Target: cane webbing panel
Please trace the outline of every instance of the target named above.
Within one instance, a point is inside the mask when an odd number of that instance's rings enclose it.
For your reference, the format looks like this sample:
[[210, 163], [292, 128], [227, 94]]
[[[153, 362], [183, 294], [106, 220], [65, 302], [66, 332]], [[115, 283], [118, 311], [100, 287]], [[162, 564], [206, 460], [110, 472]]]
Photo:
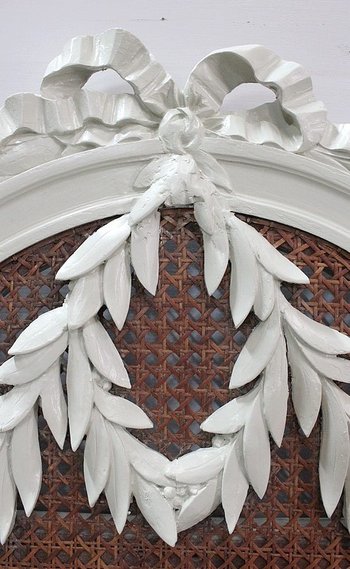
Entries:
[[[41, 416], [40, 421], [40, 442], [42, 450], [44, 474], [43, 485], [35, 513], [28, 520], [20, 509], [15, 527], [6, 545], [0, 549], [0, 567], [5, 569], [24, 568], [115, 569], [159, 567], [163, 569], [222, 568], [350, 568], [350, 538], [341, 523], [341, 506], [337, 508], [331, 521], [326, 518], [320, 499], [318, 476], [318, 457], [320, 442], [320, 422], [307, 440], [301, 433], [290, 405], [285, 437], [280, 450], [271, 441], [272, 469], [267, 494], [261, 502], [251, 489], [238, 526], [232, 536], [228, 535], [221, 507], [207, 520], [180, 535], [176, 547], [172, 549], [155, 535], [133, 504], [127, 525], [122, 535], [118, 537], [103, 495], [92, 512], [88, 506], [82, 474], [83, 448], [72, 454], [68, 438], [63, 452], [59, 450]], [[130, 311], [124, 329], [117, 332], [106, 309], [100, 311], [104, 324], [112, 334], [127, 366], [133, 385], [130, 397], [148, 413], [155, 425], [154, 431], [135, 432], [142, 440], [172, 458], [195, 447], [210, 445], [210, 436], [200, 431], [199, 424], [213, 411], [239, 391], [228, 392], [228, 382], [233, 363], [256, 321], [251, 315], [238, 331], [233, 327], [228, 304], [228, 270], [218, 291], [210, 299], [205, 291], [203, 279], [203, 253], [201, 236], [190, 209], [163, 209], [160, 246], [160, 279], [156, 297], [149, 295], [135, 279]], [[106, 221], [100, 221], [67, 231], [27, 249], [2, 264], [0, 273], [1, 305], [0, 347], [2, 360], [18, 334], [43, 311], [60, 305], [67, 291], [66, 285], [53, 281], [58, 268], [86, 237]], [[282, 289], [292, 304], [315, 319], [350, 334], [350, 254], [308, 234], [268, 221], [244, 217], [307, 274], [312, 282], [309, 286], [287, 286]]]

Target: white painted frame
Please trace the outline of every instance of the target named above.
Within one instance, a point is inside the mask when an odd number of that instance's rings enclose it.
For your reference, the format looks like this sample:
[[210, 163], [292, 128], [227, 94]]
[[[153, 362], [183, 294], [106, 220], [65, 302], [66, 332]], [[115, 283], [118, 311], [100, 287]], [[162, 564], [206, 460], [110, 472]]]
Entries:
[[[165, 541], [174, 546], [178, 532], [193, 526], [223, 502], [229, 532], [234, 530], [250, 484], [262, 498], [266, 490], [270, 468], [269, 431], [277, 444], [282, 444], [288, 395], [287, 341], [294, 408], [306, 437], [310, 434], [322, 404], [323, 422], [320, 467], [321, 492], [327, 515], [331, 515], [345, 487], [344, 518], [350, 525], [350, 442], [349, 437], [350, 399], [333, 381], [350, 381], [350, 362], [340, 356], [350, 351], [350, 338], [310, 320], [291, 307], [280, 292], [280, 281], [304, 283], [309, 279], [246, 224], [234, 216], [238, 212], [260, 216], [300, 228], [350, 250], [349, 214], [350, 210], [349, 125], [328, 125], [324, 106], [313, 97], [310, 78], [300, 65], [283, 61], [263, 46], [245, 46], [211, 53], [193, 69], [183, 93], [135, 37], [122, 30], [112, 30], [95, 37], [75, 38], [48, 67], [40, 95], [14, 95], [0, 112], [0, 261], [57, 232], [97, 219], [124, 214], [95, 232], [62, 266], [56, 278], [70, 281], [70, 290], [62, 307], [38, 317], [19, 337], [9, 352], [13, 357], [0, 366], [0, 382], [15, 386], [0, 399], [0, 467], [4, 482], [0, 500], [0, 538], [4, 542], [14, 523], [17, 487], [28, 515], [34, 509], [41, 483], [41, 463], [36, 426], [38, 401], [57, 442], [62, 446], [67, 428], [67, 408], [60, 382], [60, 357], [69, 343], [68, 384], [68, 413], [72, 446], [75, 451], [86, 434], [84, 473], [91, 506], [104, 490], [118, 531], [125, 526], [130, 498], [134, 496], [144, 516]], [[139, 442], [126, 428], [148, 428], [152, 424], [140, 407], [108, 393], [112, 383], [130, 388], [126, 368], [96, 315], [103, 302], [107, 305], [118, 328], [122, 327], [130, 304], [130, 260], [138, 279], [154, 295], [158, 279], [159, 205], [177, 206], [192, 205], [204, 239], [205, 280], [209, 295], [216, 291], [229, 260], [231, 264], [230, 306], [235, 325], [240, 326], [252, 308], [260, 320], [233, 366], [230, 387], [239, 387], [257, 378], [254, 388], [247, 394], [230, 401], [204, 421], [202, 428], [214, 434], [212, 448], [198, 450], [172, 462]], [[242, 82], [259, 82], [276, 92], [276, 100], [252, 110], [223, 116], [219, 112], [224, 96]], [[114, 96], [82, 91], [83, 85], [94, 72], [112, 67], [134, 87], [135, 95]]]

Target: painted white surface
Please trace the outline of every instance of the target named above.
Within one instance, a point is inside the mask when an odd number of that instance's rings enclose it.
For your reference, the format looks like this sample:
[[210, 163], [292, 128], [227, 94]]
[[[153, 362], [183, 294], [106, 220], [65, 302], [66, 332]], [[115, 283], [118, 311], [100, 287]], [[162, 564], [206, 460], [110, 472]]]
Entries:
[[[0, 260], [42, 239], [71, 227], [97, 219], [126, 212], [135, 202], [141, 191], [132, 187], [136, 177], [146, 161], [163, 152], [160, 142], [149, 140], [106, 147], [56, 160], [32, 169], [2, 183], [0, 189], [0, 204], [2, 215], [0, 227]], [[214, 140], [205, 142], [204, 148], [224, 165], [236, 193], [228, 198], [228, 204], [236, 211], [267, 218], [294, 226], [326, 239], [350, 251], [349, 211], [350, 207], [350, 174], [310, 159], [280, 150], [237, 141], [222, 141]], [[31, 211], [31, 216], [18, 216], [18, 211]], [[332, 219], [330, 223], [329, 213], [332, 209]], [[317, 192], [318, 198], [315, 203], [314, 196]]]
[[[209, 57], [212, 64], [196, 70], [182, 99], [132, 35], [118, 31], [119, 42], [111, 32], [93, 41], [76, 42], [52, 68], [45, 85], [55, 92], [78, 84], [88, 70], [109, 66], [111, 47], [121, 48], [111, 62], [137, 89], [144, 106], [153, 110], [160, 123], [156, 139], [110, 145], [49, 161], [3, 181], [0, 185], [0, 252], [3, 257], [61, 229], [100, 217], [108, 204], [108, 214], [126, 213], [101, 227], [78, 248], [55, 275], [58, 280], [71, 281], [63, 306], [38, 317], [19, 337], [8, 352], [13, 356], [0, 366], [0, 382], [14, 387], [0, 398], [0, 448], [1, 486], [0, 540], [3, 544], [15, 523], [16, 487], [28, 516], [33, 511], [40, 491], [42, 469], [37, 430], [36, 402], [40, 396], [44, 416], [61, 449], [67, 428], [67, 408], [60, 380], [60, 358], [69, 343], [67, 374], [68, 412], [72, 449], [76, 450], [85, 434], [84, 471], [89, 502], [92, 507], [103, 490], [119, 534], [124, 528], [132, 495], [147, 521], [165, 542], [175, 546], [177, 534], [202, 520], [222, 501], [229, 532], [234, 531], [250, 484], [261, 499], [266, 492], [270, 471], [270, 433], [278, 446], [283, 438], [287, 411], [289, 362], [292, 374], [292, 395], [295, 412], [305, 436], [310, 435], [322, 405], [322, 433], [319, 471], [321, 495], [327, 515], [331, 517], [345, 488], [344, 520], [350, 528], [349, 430], [350, 398], [333, 381], [349, 382], [350, 361], [337, 356], [350, 352], [350, 339], [329, 327], [316, 323], [290, 306], [280, 290], [281, 281], [307, 285], [308, 277], [273, 247], [262, 235], [234, 215], [238, 211], [260, 215], [306, 229], [350, 249], [348, 214], [350, 198], [350, 173], [338, 160], [323, 157], [316, 149], [324, 124], [324, 109], [309, 95], [310, 84], [302, 69], [281, 61], [263, 48], [243, 50], [251, 67], [241, 66], [239, 75], [277, 88], [277, 119], [271, 123], [257, 110], [251, 113], [258, 130], [282, 134], [281, 142], [299, 137], [304, 156], [268, 146], [222, 138], [221, 131], [204, 127], [235, 80], [226, 53]], [[122, 329], [129, 305], [131, 288], [130, 259], [139, 282], [153, 295], [158, 283], [160, 222], [159, 205], [177, 206], [191, 205], [204, 238], [204, 279], [209, 296], [218, 288], [227, 266], [231, 262], [230, 310], [237, 328], [253, 309], [260, 321], [247, 340], [234, 365], [229, 386], [236, 389], [258, 379], [253, 389], [213, 412], [200, 427], [213, 435], [212, 447], [190, 452], [172, 462], [135, 438], [126, 429], [147, 429], [153, 425], [142, 409], [125, 398], [108, 393], [113, 383], [124, 388], [132, 388], [120, 354], [97, 316], [104, 300], [117, 326]], [[37, 106], [17, 106], [20, 128], [38, 121]], [[185, 101], [185, 109], [171, 108], [177, 102]], [[140, 109], [136, 109], [134, 119], [140, 128]], [[30, 153], [33, 147], [24, 145], [24, 154]], [[8, 151], [16, 154], [17, 142]], [[291, 110], [286, 121], [283, 110]], [[7, 119], [12, 129], [11, 112]], [[132, 81], [129, 75], [132, 60]]]
[[[55, 3], [44, 0], [3, 0], [0, 4], [0, 101], [17, 92], [39, 92], [40, 84], [48, 62], [62, 50], [63, 44], [76, 35], [94, 34], [113, 27], [122, 27], [137, 35], [182, 87], [190, 70], [198, 60], [213, 50], [241, 44], [260, 43], [273, 50], [285, 59], [298, 61], [309, 71], [313, 79], [315, 94], [326, 104], [331, 122], [350, 122], [349, 102], [350, 98], [350, 42], [349, 38], [350, 4], [348, 0], [130, 0], [101, 0], [97, 1], [75, 0], [61, 0]], [[230, 97], [230, 108], [252, 107], [260, 102], [262, 97], [269, 100], [271, 95], [262, 93], [263, 88], [243, 87]], [[94, 85], [101, 84], [109, 91], [126, 89], [109, 72], [104, 79], [94, 78]]]
[[[42, 469], [37, 430], [36, 403], [40, 395], [44, 415], [57, 442], [62, 446], [67, 426], [67, 406], [72, 449], [76, 451], [85, 435], [84, 475], [89, 504], [92, 508], [103, 491], [118, 533], [124, 530], [132, 497], [151, 527], [168, 544], [174, 547], [179, 533], [202, 521], [222, 502], [228, 529], [232, 534], [241, 513], [250, 485], [261, 499], [268, 487], [271, 465], [269, 432], [279, 447], [284, 435], [289, 394], [288, 381], [288, 361], [291, 367], [293, 404], [299, 424], [305, 435], [310, 435], [322, 406], [322, 428], [319, 475], [322, 499], [328, 517], [332, 516], [345, 486], [345, 504], [349, 502], [350, 478], [348, 467], [350, 452], [349, 418], [350, 398], [333, 381], [349, 381], [350, 361], [340, 356], [350, 351], [350, 338], [303, 315], [290, 305], [280, 290], [281, 281], [307, 285], [308, 277], [252, 227], [230, 211], [227, 196], [233, 197], [232, 184], [215, 157], [220, 156], [230, 163], [240, 154], [239, 164], [254, 169], [260, 165], [272, 171], [273, 156], [278, 157], [274, 167], [284, 176], [279, 185], [288, 185], [294, 161], [300, 165], [298, 175], [304, 170], [303, 188], [318, 175], [322, 185], [322, 174], [333, 174], [339, 184], [350, 177], [349, 173], [285, 151], [220, 139], [202, 140], [192, 111], [167, 112], [160, 128], [160, 140], [120, 144], [60, 159], [17, 176], [12, 181], [47, 170], [57, 163], [66, 174], [72, 159], [89, 161], [80, 173], [88, 173], [98, 155], [122, 152], [130, 159], [137, 148], [153, 150], [162, 143], [165, 153], [143, 166], [131, 188], [143, 189], [126, 214], [107, 223], [87, 238], [59, 269], [55, 279], [69, 282], [69, 291], [61, 307], [42, 314], [23, 331], [9, 351], [13, 357], [0, 365], [0, 382], [15, 387], [0, 398], [0, 441], [6, 449], [0, 456], [2, 469], [0, 540], [5, 541], [14, 524], [16, 487], [28, 516], [33, 511], [41, 488]], [[171, 203], [176, 207], [191, 204], [203, 238], [204, 280], [208, 294], [212, 295], [220, 284], [229, 262], [231, 266], [230, 309], [235, 326], [239, 327], [253, 309], [260, 321], [248, 338], [234, 364], [229, 385], [230, 389], [246, 386], [256, 379], [254, 387], [211, 413], [201, 425], [202, 430], [212, 434], [212, 446], [186, 453], [173, 461], [142, 443], [127, 430], [152, 428], [153, 424], [142, 408], [124, 397], [110, 393], [112, 385], [133, 389], [119, 352], [97, 315], [104, 301], [117, 327], [123, 328], [131, 297], [130, 261], [139, 281], [150, 294], [156, 294], [159, 275], [160, 206]], [[67, 370], [67, 405], [64, 398], [57, 365], [68, 344], [69, 348]], [[350, 512], [345, 508], [345, 523], [350, 526]], [[47, 384], [53, 397], [48, 399]], [[19, 208], [21, 196], [15, 202]]]

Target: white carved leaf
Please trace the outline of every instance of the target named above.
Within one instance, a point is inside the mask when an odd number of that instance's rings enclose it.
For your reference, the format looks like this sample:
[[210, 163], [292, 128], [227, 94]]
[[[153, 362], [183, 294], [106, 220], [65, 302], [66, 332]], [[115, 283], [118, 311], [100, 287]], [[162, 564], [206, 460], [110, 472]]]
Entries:
[[230, 292], [230, 307], [233, 320], [236, 327], [238, 327], [243, 323], [253, 306], [256, 294], [257, 278], [257, 261], [248, 241], [244, 233], [233, 223], [230, 225], [229, 236], [231, 245], [230, 252], [231, 271]]
[[335, 384], [331, 383], [327, 384], [330, 386], [333, 392], [337, 397], [341, 406], [342, 406], [349, 419], [350, 419], [350, 396], [346, 393], [339, 387]]
[[286, 354], [286, 345], [283, 336], [281, 335], [274, 353], [264, 372], [263, 392], [264, 412], [268, 428], [274, 440], [279, 447], [281, 445], [285, 428], [287, 411], [287, 406], [289, 393], [288, 388], [288, 366]]
[[160, 215], [158, 211], [153, 212], [153, 213], [133, 227], [131, 235], [131, 260], [137, 276], [139, 280], [142, 284], [151, 294], [155, 294], [158, 282], [159, 266], [159, 243], [160, 221]]
[[264, 267], [258, 262], [258, 280], [255, 299], [254, 304], [254, 311], [257, 317], [261, 320], [265, 320], [271, 313], [274, 307], [275, 301], [275, 287], [276, 285], [274, 277], [264, 269]]
[[190, 452], [179, 458], [172, 461], [165, 472], [165, 474], [179, 483], [186, 484], [198, 484], [206, 482], [211, 479], [216, 477], [222, 469], [224, 464], [226, 452], [225, 447], [218, 448], [212, 447], [210, 448], [200, 448], [194, 452]]
[[94, 387], [94, 401], [96, 406], [106, 419], [124, 427], [140, 429], [152, 428], [153, 424], [142, 409], [132, 402], [120, 397], [112, 395], [95, 384]]
[[303, 356], [303, 354], [299, 348], [297, 343], [288, 335], [288, 355], [291, 369], [292, 379], [292, 396], [294, 408], [300, 425], [305, 435], [309, 436], [316, 422], [320, 409], [322, 397], [322, 385], [318, 374]]
[[101, 266], [90, 272], [86, 275], [79, 278], [74, 285], [73, 289], [69, 294], [67, 299], [68, 309], [68, 324], [70, 329], [76, 329], [81, 327], [91, 318], [97, 314], [103, 303], [102, 278]]
[[0, 450], [6, 442], [11, 434], [9, 432], [8, 434], [5, 432], [1, 432], [0, 435]]
[[15, 356], [3, 363], [0, 367], [0, 383], [12, 385], [18, 385], [30, 382], [43, 374], [60, 356], [65, 350], [67, 346], [68, 335], [65, 331], [60, 337], [48, 345], [29, 354]]
[[39, 396], [41, 390], [42, 382], [40, 378], [37, 381], [14, 387], [7, 393], [0, 397], [0, 431], [7, 431], [14, 428], [22, 421], [32, 408]]
[[275, 276], [278, 280], [294, 283], [303, 284], [307, 284], [309, 281], [308, 277], [295, 265], [285, 257], [257, 231], [246, 223], [237, 219], [242, 231], [244, 231], [259, 262], [263, 265], [266, 270]]
[[300, 342], [298, 342], [300, 349], [306, 358], [315, 369], [317, 371], [324, 376], [330, 379], [347, 383], [350, 383], [350, 361], [347, 359], [322, 353], [317, 350], [312, 349], [304, 345]]
[[86, 440], [84, 454], [84, 478], [90, 507], [94, 506], [97, 500], [107, 483], [110, 469], [110, 443], [108, 434], [104, 419], [100, 413], [94, 409], [92, 413], [91, 420]]
[[104, 299], [107, 307], [118, 329], [121, 330], [124, 324], [129, 308], [131, 292], [131, 276], [129, 255], [125, 246], [119, 249], [107, 262], [104, 269], [103, 282]]
[[322, 417], [322, 434], [319, 465], [319, 474], [322, 500], [328, 517], [331, 516], [338, 503], [343, 490], [344, 485], [349, 463], [350, 451], [350, 444], [347, 417], [335, 393], [334, 393], [330, 382], [323, 380]]
[[64, 333], [67, 328], [67, 307], [65, 303], [63, 306], [46, 312], [41, 315], [28, 326], [20, 335], [8, 352], [11, 355], [28, 354], [49, 345], [60, 337]]
[[16, 513], [16, 488], [13, 479], [9, 464], [9, 452], [7, 444], [3, 444], [0, 450], [0, 480], [1, 496], [0, 519], [0, 540], [2, 545], [5, 543], [8, 536], [11, 531], [15, 521]]
[[122, 387], [130, 388], [130, 381], [122, 359], [118, 351], [114, 345], [109, 335], [101, 323], [95, 318], [87, 322], [83, 330], [83, 334], [87, 353], [89, 358], [100, 374], [108, 379], [115, 384]]
[[36, 504], [40, 491], [42, 479], [42, 467], [41, 456], [38, 438], [38, 429], [36, 413], [32, 408], [24, 419], [14, 428], [11, 441], [11, 464], [14, 481], [18, 490], [27, 516], [30, 516]]
[[229, 387], [236, 388], [245, 385], [254, 379], [263, 371], [270, 360], [276, 348], [280, 335], [280, 321], [279, 310], [275, 307], [270, 316], [264, 321], [258, 324], [251, 333], [240, 354], [234, 366]]
[[345, 524], [349, 532], [350, 530], [350, 462], [348, 468], [348, 469], [345, 481], [344, 492], [343, 514], [345, 520]]
[[190, 496], [183, 505], [176, 520], [178, 533], [194, 526], [212, 513], [220, 503], [220, 494], [218, 495], [217, 489], [218, 483], [217, 479], [210, 479], [204, 487], [198, 490], [196, 494]]
[[165, 476], [165, 472], [170, 464], [170, 461], [162, 454], [148, 447], [122, 428], [115, 427], [120, 437], [127, 452], [130, 462], [137, 473], [148, 481], [161, 486], [175, 486], [175, 482]]
[[42, 377], [42, 385], [40, 393], [42, 410], [45, 419], [58, 445], [63, 449], [67, 428], [67, 407], [63, 391], [60, 374], [60, 361], [57, 360]]
[[214, 233], [211, 236], [204, 232], [203, 234], [204, 256], [204, 277], [207, 290], [209, 295], [213, 294], [220, 284], [227, 267], [229, 255], [229, 247], [227, 234], [225, 228], [218, 227]]
[[271, 458], [270, 460], [270, 447], [268, 431], [263, 417], [261, 397], [259, 395], [255, 400], [251, 407], [251, 411], [244, 429], [243, 436], [243, 451], [245, 470], [247, 474], [249, 481], [260, 498], [262, 498], [265, 493], [269, 479]]
[[82, 244], [68, 259], [60, 269], [56, 275], [56, 279], [61, 280], [68, 280], [75, 279], [93, 270], [110, 257], [122, 244], [129, 236], [130, 232], [127, 214], [114, 220], [102, 227], [86, 239]]
[[169, 195], [172, 188], [167, 176], [153, 183], [150, 189], [140, 196], [135, 205], [133, 206], [129, 215], [129, 222], [131, 226], [135, 226], [159, 208]]
[[211, 414], [201, 425], [201, 429], [208, 432], [220, 434], [231, 434], [240, 430], [244, 425], [251, 408], [252, 403], [259, 392], [260, 386], [259, 384], [247, 393], [234, 399], [221, 407]]
[[174, 165], [174, 161], [173, 157], [168, 155], [164, 155], [157, 158], [153, 160], [142, 169], [137, 176], [133, 184], [134, 187], [139, 189], [148, 188], [155, 182], [167, 175]]
[[194, 204], [194, 215], [197, 222], [202, 231], [206, 232], [209, 235], [213, 235], [216, 229], [215, 216], [213, 212], [213, 205], [209, 199], [205, 201], [196, 201]]
[[72, 449], [75, 451], [79, 446], [87, 430], [90, 419], [93, 403], [93, 384], [91, 368], [84, 346], [82, 337], [80, 331], [71, 331], [70, 336], [66, 383], [67, 381], [68, 409], [70, 436]]
[[350, 337], [347, 336], [329, 327], [319, 323], [313, 320], [291, 306], [285, 302], [283, 310], [284, 317], [288, 324], [299, 338], [304, 342], [322, 353], [335, 355], [340, 354], [345, 354], [350, 352]]
[[177, 530], [174, 512], [172, 507], [155, 484], [149, 482], [135, 473], [133, 488], [133, 492], [139, 508], [145, 518], [157, 534], [170, 546], [174, 546], [177, 540]]
[[113, 518], [118, 533], [121, 533], [125, 525], [131, 498], [131, 474], [129, 461], [123, 445], [116, 431], [107, 423], [106, 425], [108, 432], [110, 444], [110, 471], [105, 489], [105, 493], [109, 508]]
[[222, 503], [225, 514], [225, 517], [229, 533], [232, 533], [235, 528], [245, 501], [249, 488], [249, 484], [244, 474], [244, 468], [241, 463], [242, 461], [240, 445], [241, 445], [241, 439], [239, 436], [232, 445], [227, 458], [223, 474], [222, 485]]
[[232, 195], [232, 187], [230, 179], [224, 168], [223, 168], [213, 156], [201, 150], [192, 153], [197, 165], [204, 175], [209, 178], [212, 183], [230, 192], [230, 195]]

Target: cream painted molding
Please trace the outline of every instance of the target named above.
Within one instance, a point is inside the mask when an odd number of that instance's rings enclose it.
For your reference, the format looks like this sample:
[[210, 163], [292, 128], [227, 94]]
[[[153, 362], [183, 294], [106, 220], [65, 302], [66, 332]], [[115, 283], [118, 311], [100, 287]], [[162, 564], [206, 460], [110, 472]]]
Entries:
[[[111, 30], [96, 37], [75, 38], [49, 66], [42, 84], [42, 95], [20, 94], [9, 98], [0, 112], [0, 255], [2, 260], [47, 236], [91, 220], [121, 214], [88, 238], [58, 271], [57, 279], [69, 282], [69, 291], [63, 305], [38, 317], [18, 338], [8, 353], [12, 356], [0, 368], [0, 382], [14, 387], [0, 398], [0, 539], [4, 543], [15, 522], [17, 490], [28, 516], [33, 511], [41, 488], [41, 459], [38, 441], [37, 414], [39, 404], [58, 445], [64, 446], [68, 416], [72, 449], [76, 451], [85, 435], [84, 472], [89, 502], [92, 507], [104, 490], [118, 533], [123, 530], [133, 496], [147, 521], [167, 544], [175, 545], [178, 533], [203, 520], [222, 502], [229, 531], [234, 531], [250, 485], [261, 498], [266, 490], [270, 472], [270, 434], [277, 445], [281, 445], [285, 426], [288, 396], [288, 362], [291, 369], [293, 404], [301, 429], [309, 437], [322, 406], [322, 436], [319, 473], [321, 492], [326, 514], [331, 516], [345, 488], [344, 521], [350, 528], [350, 397], [333, 382], [350, 382], [350, 361], [340, 356], [350, 352], [350, 337], [317, 323], [292, 308], [279, 290], [281, 282], [308, 283], [308, 277], [234, 213], [241, 212], [262, 216], [308, 230], [350, 251], [349, 214], [350, 209], [349, 126], [328, 125], [324, 107], [313, 95], [310, 77], [300, 65], [284, 61], [263, 46], [246, 46], [213, 52], [193, 69], [183, 93], [134, 35], [122, 30]], [[106, 304], [118, 329], [122, 328], [129, 308], [132, 270], [151, 295], [157, 292], [160, 206], [172, 206], [192, 206], [204, 240], [204, 277], [209, 296], [215, 292], [230, 261], [231, 268], [230, 305], [235, 327], [240, 326], [252, 309], [260, 321], [247, 341], [233, 367], [229, 388], [241, 387], [256, 379], [254, 386], [247, 394], [233, 399], [209, 416], [200, 427], [213, 434], [212, 446], [192, 452], [172, 461], [141, 443], [128, 429], [147, 429], [153, 425], [142, 409], [123, 397], [110, 394], [112, 384], [131, 389], [125, 364], [96, 314]], [[226, 94], [244, 82], [257, 82], [275, 91], [276, 100], [249, 111], [222, 116], [219, 109]], [[82, 90], [92, 73], [112, 68], [133, 87], [135, 95], [109, 95]], [[67, 404], [60, 380], [60, 360], [68, 345]]]

